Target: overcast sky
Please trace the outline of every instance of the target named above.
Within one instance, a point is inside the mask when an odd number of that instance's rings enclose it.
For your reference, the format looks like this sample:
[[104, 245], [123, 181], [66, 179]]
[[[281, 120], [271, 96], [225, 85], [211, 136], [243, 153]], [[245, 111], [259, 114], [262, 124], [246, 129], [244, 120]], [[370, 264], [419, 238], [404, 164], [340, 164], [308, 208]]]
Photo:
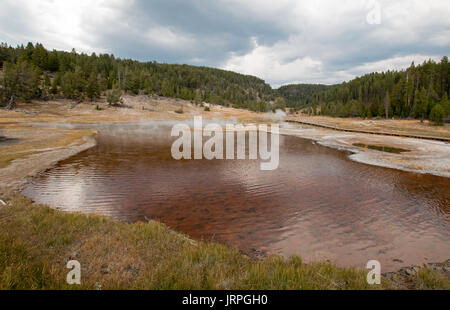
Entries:
[[370, 72], [405, 68], [413, 60], [420, 63], [429, 58], [438, 60], [444, 55], [450, 55], [450, 0], [355, 0], [351, 1], [321, 0], [304, 1], [272, 0], [90, 0], [0, 0], [0, 41], [15, 45], [30, 41], [43, 43], [48, 49], [70, 50], [74, 47], [81, 52], [112, 53], [118, 57], [141, 60], [211, 66], [259, 76], [275, 87], [291, 83], [339, 83]]

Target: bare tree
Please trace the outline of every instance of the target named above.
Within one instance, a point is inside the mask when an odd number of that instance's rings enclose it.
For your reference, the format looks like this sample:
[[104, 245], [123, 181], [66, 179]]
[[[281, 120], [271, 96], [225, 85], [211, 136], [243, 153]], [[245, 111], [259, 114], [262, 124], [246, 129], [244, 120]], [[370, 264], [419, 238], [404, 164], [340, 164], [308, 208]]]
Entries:
[[10, 110], [14, 109], [15, 105], [14, 100], [14, 96], [11, 96], [8, 104], [6, 107], [7, 110]]

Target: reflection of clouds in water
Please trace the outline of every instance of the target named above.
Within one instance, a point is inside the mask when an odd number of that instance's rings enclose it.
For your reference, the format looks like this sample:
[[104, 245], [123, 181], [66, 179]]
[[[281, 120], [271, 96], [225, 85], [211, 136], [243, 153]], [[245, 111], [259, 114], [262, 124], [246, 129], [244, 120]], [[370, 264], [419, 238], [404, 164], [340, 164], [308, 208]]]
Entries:
[[[59, 187], [58, 191], [58, 199], [56, 202], [52, 200], [52, 202], [62, 206], [68, 211], [75, 211], [80, 209], [83, 205], [85, 194], [85, 185], [84, 178], [80, 178], [76, 177], [77, 178], [71, 178], [69, 182], [64, 184], [64, 186]], [[53, 182], [56, 180], [52, 180]]]

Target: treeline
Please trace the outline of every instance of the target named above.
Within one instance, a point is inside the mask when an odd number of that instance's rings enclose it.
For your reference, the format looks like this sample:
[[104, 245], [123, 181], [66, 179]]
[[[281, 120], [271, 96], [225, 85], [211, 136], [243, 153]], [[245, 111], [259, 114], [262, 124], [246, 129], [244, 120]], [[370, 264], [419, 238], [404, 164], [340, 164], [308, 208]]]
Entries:
[[450, 104], [448, 99], [450, 75], [449, 64], [447, 55], [438, 63], [431, 60], [417, 66], [413, 63], [408, 69], [401, 71], [389, 71], [381, 73], [372, 73], [341, 84], [332, 86], [304, 84], [283, 86], [275, 91], [262, 80], [256, 77], [218, 69], [185, 65], [175, 65], [152, 62], [142, 62], [117, 58], [110, 54], [88, 55], [83, 53], [46, 50], [42, 44], [12, 47], [2, 42], [0, 46], [0, 104], [4, 105], [13, 98], [25, 100], [63, 97], [78, 100], [93, 100], [103, 95], [114, 101], [124, 92], [136, 94], [153, 94], [190, 100], [198, 105], [204, 102], [264, 112], [269, 110], [282, 109], [287, 105], [294, 113], [299, 110], [305, 110], [309, 113], [342, 117], [360, 117], [365, 118], [384, 117], [432, 119], [440, 123], [450, 112]]
[[425, 61], [422, 65], [416, 66], [413, 62], [408, 69], [401, 71], [389, 71], [381, 73], [371, 73], [342, 84], [333, 86], [324, 86], [316, 85], [310, 88], [304, 85], [295, 85], [289, 86], [283, 90], [283, 94], [288, 94], [293, 100], [288, 99], [288, 106], [296, 108], [306, 108], [307, 113], [326, 115], [337, 117], [355, 117], [370, 118], [374, 117], [431, 119], [440, 124], [446, 116], [450, 115], [450, 103], [448, 99], [450, 75], [448, 57], [444, 56], [438, 64], [432, 60]]
[[280, 87], [278, 90], [279, 95], [285, 99], [287, 106], [294, 110], [303, 108], [317, 103], [320, 99], [320, 94], [327, 90], [331, 89], [338, 86], [332, 86], [320, 84], [293, 84]]
[[127, 59], [120, 59], [108, 54], [92, 55], [77, 52], [47, 51], [42, 44], [12, 47], [4, 43], [0, 45], [0, 68], [2, 72], [0, 91], [0, 101], [4, 103], [12, 96], [28, 101], [37, 98], [43, 99], [60, 96], [67, 98], [78, 100], [88, 99], [93, 100], [102, 95], [119, 91], [137, 94], [153, 94], [190, 100], [196, 103], [206, 102], [240, 108], [245, 108], [256, 111], [266, 111], [275, 107], [276, 102], [281, 103], [280, 99], [276, 100], [277, 93], [261, 79], [255, 77], [217, 69], [184, 65], [173, 65], [154, 62], [140, 62]]

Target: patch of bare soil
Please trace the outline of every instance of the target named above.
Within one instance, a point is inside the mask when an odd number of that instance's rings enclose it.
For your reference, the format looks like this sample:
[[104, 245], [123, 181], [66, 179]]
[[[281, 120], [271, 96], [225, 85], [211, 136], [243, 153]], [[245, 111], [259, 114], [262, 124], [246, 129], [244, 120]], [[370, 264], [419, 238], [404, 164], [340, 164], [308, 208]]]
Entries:
[[11, 189], [14, 189], [25, 183], [27, 178], [51, 166], [61, 160], [67, 158], [91, 147], [96, 143], [94, 138], [95, 130], [81, 130], [40, 128], [18, 124], [20, 125], [13, 125], [3, 126], [2, 133], [7, 136], [10, 143], [0, 143], [0, 192], [4, 192]]

